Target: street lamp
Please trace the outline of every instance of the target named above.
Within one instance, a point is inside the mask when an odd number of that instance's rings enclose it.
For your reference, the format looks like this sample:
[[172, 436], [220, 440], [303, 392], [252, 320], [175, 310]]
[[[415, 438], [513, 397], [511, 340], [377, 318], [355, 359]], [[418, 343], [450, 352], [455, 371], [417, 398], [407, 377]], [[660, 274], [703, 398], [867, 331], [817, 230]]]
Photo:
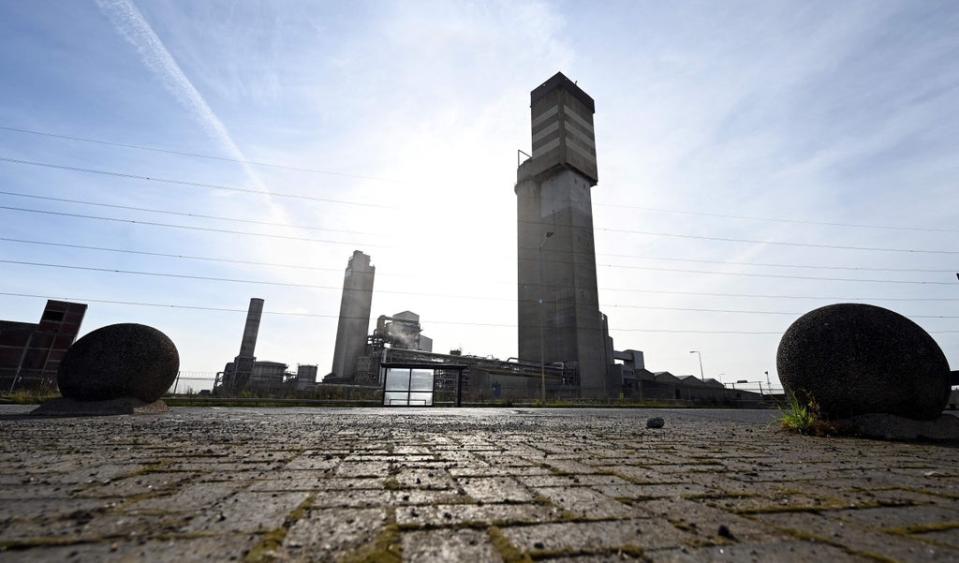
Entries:
[[539, 306], [540, 334], [540, 352], [541, 374], [541, 400], [544, 407], [546, 403], [545, 368], [544, 350], [545, 346], [544, 327], [545, 322], [544, 317], [544, 302], [543, 295], [544, 291], [543, 268], [543, 247], [549, 238], [553, 236], [554, 232], [547, 231], [538, 246], [540, 294], [538, 302]]
[[697, 354], [699, 361], [700, 372], [702, 381], [705, 382], [704, 374], [703, 369], [701, 352], [696, 350], [693, 350], [688, 353], [695, 354]]

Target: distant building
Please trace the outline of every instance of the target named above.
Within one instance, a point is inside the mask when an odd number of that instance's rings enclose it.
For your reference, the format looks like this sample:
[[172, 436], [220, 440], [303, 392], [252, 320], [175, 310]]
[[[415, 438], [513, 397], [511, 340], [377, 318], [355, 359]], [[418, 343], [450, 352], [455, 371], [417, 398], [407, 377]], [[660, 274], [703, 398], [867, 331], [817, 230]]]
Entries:
[[302, 391], [310, 389], [316, 385], [317, 381], [318, 365], [298, 364], [294, 382], [294, 387], [296, 391]]
[[55, 389], [57, 372], [61, 359], [76, 338], [87, 308], [85, 304], [48, 300], [38, 323], [7, 321], [0, 321], [0, 389], [6, 391], [22, 387]]
[[382, 315], [378, 317], [374, 337], [380, 339], [389, 344], [394, 348], [432, 352], [432, 339], [422, 334], [419, 315], [410, 311], [404, 311], [391, 316]]
[[[254, 361], [250, 367], [249, 377], [236, 394], [246, 391], [256, 394], [272, 394], [281, 392], [285, 390], [284, 385], [288, 379], [292, 379], [293, 375], [288, 373], [288, 365], [282, 362], [266, 361]], [[224, 387], [231, 390], [232, 381], [229, 374], [237, 372], [237, 367], [234, 362], [230, 362], [225, 365], [223, 375]]]

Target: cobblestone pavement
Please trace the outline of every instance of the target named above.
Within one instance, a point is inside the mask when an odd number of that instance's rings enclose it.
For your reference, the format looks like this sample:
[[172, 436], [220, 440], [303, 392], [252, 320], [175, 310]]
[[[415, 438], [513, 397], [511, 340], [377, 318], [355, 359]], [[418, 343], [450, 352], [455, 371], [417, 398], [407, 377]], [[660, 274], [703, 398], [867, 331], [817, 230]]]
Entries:
[[[0, 561], [348, 560], [602, 561], [634, 558], [656, 561], [746, 560], [783, 561], [959, 561], [959, 450], [940, 446], [804, 437], [777, 431], [774, 411], [465, 409], [461, 410], [292, 409], [175, 409], [167, 416], [43, 419], [19, 416], [22, 407], [1, 407], [0, 412]], [[664, 416], [666, 428], [646, 430], [647, 416]]]

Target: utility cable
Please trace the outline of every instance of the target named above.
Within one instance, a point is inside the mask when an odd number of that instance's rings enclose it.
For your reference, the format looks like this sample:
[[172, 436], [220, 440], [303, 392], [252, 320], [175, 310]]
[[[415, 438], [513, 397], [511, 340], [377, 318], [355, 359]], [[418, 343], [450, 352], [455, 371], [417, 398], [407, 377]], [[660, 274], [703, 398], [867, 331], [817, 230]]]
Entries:
[[[199, 256], [115, 248], [13, 238], [0, 236], [0, 242], [59, 247], [97, 251], [204, 261], [309, 270], [343, 272], [343, 267], [329, 267], [242, 260], [228, 258]], [[650, 257], [643, 260], [659, 261], [690, 262], [787, 268], [868, 271], [888, 271], [926, 273], [944, 273], [953, 274], [952, 270], [893, 268], [876, 268], [852, 266], [842, 267], [807, 265], [757, 263], [713, 260], [705, 260], [674, 258], [662, 258]], [[597, 267], [604, 267], [616, 269], [646, 269], [641, 266], [617, 264], [597, 264]], [[414, 277], [414, 274], [391, 273], [387, 272], [379, 275], [402, 277]], [[493, 283], [515, 285], [515, 282], [500, 281]], [[674, 271], [669, 268], [662, 271]]]
[[[165, 308], [241, 313], [248, 313], [247, 309], [220, 307], [197, 306], [178, 304], [166, 304], [146, 302], [83, 298], [75, 297], [51, 296], [12, 292], [0, 292], [2, 296], [60, 300], [82, 302]], [[671, 329], [621, 328], [610, 328], [610, 332], [622, 332], [675, 333], [712, 334], [761, 335], [781, 335], [783, 331], [749, 331], [727, 330]], [[501, 328], [517, 328], [518, 324], [504, 323], [481, 323], [469, 321], [431, 320], [428, 324], [475, 326]], [[273, 311], [263, 310], [264, 315], [274, 315], [319, 318], [339, 319], [340, 315], [311, 313]], [[959, 333], [959, 330], [944, 330], [932, 332], [936, 334]], [[342, 317], [346, 319], [367, 320], [363, 317]], [[537, 324], [532, 327], [537, 328]]]
[[[386, 178], [354, 174], [253, 160], [238, 159], [187, 151], [163, 148], [138, 144], [117, 142], [9, 126], [0, 125], [0, 130], [11, 132], [86, 143], [182, 156], [290, 170], [382, 182], [402, 184], [406, 182]], [[921, 227], [805, 220], [788, 218], [755, 216], [734, 214], [660, 208], [619, 203], [608, 203], [600, 201], [593, 204], [599, 207], [606, 207], [637, 210], [654, 213], [675, 214], [712, 217], [730, 219], [837, 227], [928, 232], [959, 232], [959, 229], [948, 229]]]
[[230, 217], [159, 209], [81, 200], [8, 191], [0, 191], [0, 195], [89, 206], [109, 208], [186, 217], [271, 226], [308, 230], [379, 236], [384, 236], [380, 233], [342, 229], [335, 229], [305, 225], [300, 225]]
[[[191, 260], [308, 270], [343, 273], [344, 267], [328, 267], [255, 261], [225, 258], [176, 254], [95, 246], [0, 237], [0, 242], [6, 242], [77, 249]], [[633, 288], [598, 287], [599, 291], [626, 292], [694, 296], [804, 300], [859, 301], [933, 302], [950, 302], [959, 301], [959, 297], [953, 298], [922, 298], [823, 296], [700, 292]], [[400, 277], [412, 278], [417, 276], [411, 274], [381, 272], [377, 276]], [[497, 281], [496, 284], [515, 286], [516, 282]], [[553, 284], [541, 284], [545, 287], [560, 287]], [[616, 265], [600, 265], [602, 266], [617, 267]]]
[[138, 175], [130, 173], [89, 168], [10, 158], [0, 156], [0, 162], [5, 162], [23, 165], [122, 178], [209, 189], [263, 195], [274, 197], [313, 201], [324, 203], [386, 209], [393, 209], [393, 207], [381, 204], [319, 197], [306, 195], [255, 189], [236, 186], [199, 182], [177, 179]]
[[[344, 287], [260, 280], [253, 280], [161, 272], [152, 272], [36, 262], [0, 259], [0, 263], [5, 263], [38, 267], [58, 268], [119, 274], [212, 281], [245, 284], [329, 290], [346, 292], [353, 289]], [[694, 308], [617, 304], [604, 304], [603, 307], [630, 308], [681, 311], [746, 314], [796, 316], [802, 314], [795, 312]], [[439, 294], [435, 293], [391, 290], [377, 290], [378, 293], [416, 296], [511, 302], [538, 302], [538, 300], [522, 300], [484, 296]], [[910, 315], [914, 318], [941, 319], [955, 319], [959, 316], [937, 315]], [[353, 290], [363, 293], [369, 293], [364, 290]]]
[[[238, 192], [332, 203], [387, 209], [397, 209], [393, 206], [353, 201], [339, 200], [264, 190], [258, 190], [240, 187], [137, 175], [128, 173], [95, 169], [0, 157], [0, 162], [4, 162], [125, 178]], [[727, 242], [827, 249], [881, 252], [936, 254], [959, 255], [959, 250], [939, 250], [892, 248], [807, 243], [723, 237], [625, 229], [609, 229], [599, 228], [595, 230], [635, 234], [646, 236]], [[605, 254], [609, 256], [628, 257], [631, 255]]]
[[151, 226], [156, 227], [219, 233], [308, 242], [352, 246], [361, 246], [373, 248], [392, 248], [389, 246], [358, 241], [346, 241], [292, 236], [217, 228], [165, 223], [112, 217], [45, 210], [0, 205], [0, 210], [4, 210], [24, 213], [41, 214], [122, 223]]
[[207, 154], [135, 144], [108, 141], [76, 136], [65, 135], [7, 126], [0, 126], [0, 130], [94, 144], [146, 151], [167, 154], [243, 164], [305, 172], [390, 183], [401, 183], [397, 181], [379, 177], [346, 173], [341, 172], [259, 161], [239, 159]]

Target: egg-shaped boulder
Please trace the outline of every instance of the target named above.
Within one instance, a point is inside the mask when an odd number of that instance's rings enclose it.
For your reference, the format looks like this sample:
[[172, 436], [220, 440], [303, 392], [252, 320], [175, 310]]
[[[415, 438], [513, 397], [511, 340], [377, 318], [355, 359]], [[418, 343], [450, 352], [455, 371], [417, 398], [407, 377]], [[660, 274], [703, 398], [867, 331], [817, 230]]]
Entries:
[[179, 368], [179, 356], [175, 345], [164, 333], [152, 327], [140, 324], [125, 323], [110, 325], [96, 330], [82, 337], [69, 348], [59, 366], [57, 380], [61, 394], [65, 397], [79, 401], [100, 401], [123, 398], [135, 398], [148, 403], [158, 400], [174, 382]]
[[870, 413], [887, 413], [926, 421], [939, 417], [946, 405], [950, 391], [950, 373], [947, 359], [938, 344], [926, 331], [902, 315], [877, 306], [847, 303], [831, 305], [816, 309], [797, 319], [783, 335], [777, 353], [777, 368], [785, 389], [803, 402], [815, 401], [821, 415], [829, 419], [838, 419]]

